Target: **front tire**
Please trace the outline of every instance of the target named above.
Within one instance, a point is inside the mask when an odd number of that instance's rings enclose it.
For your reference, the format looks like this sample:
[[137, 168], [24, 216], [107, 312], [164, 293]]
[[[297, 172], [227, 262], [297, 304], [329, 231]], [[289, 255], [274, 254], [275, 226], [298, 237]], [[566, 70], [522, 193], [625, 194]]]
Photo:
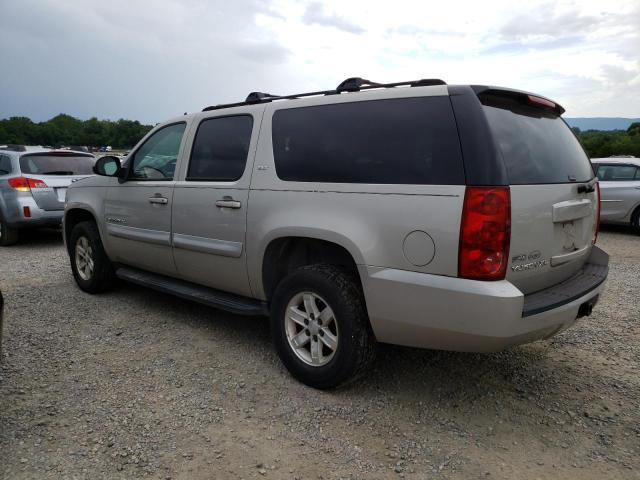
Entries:
[[357, 280], [343, 270], [333, 265], [318, 264], [299, 268], [281, 282], [274, 293], [271, 314], [271, 326], [273, 341], [281, 360], [293, 376], [306, 385], [320, 389], [332, 388], [355, 379], [364, 373], [375, 357], [376, 343], [370, 326], [363, 296]]
[[17, 243], [18, 239], [18, 230], [10, 227], [8, 225], [2, 217], [0, 217], [0, 246], [9, 246]]
[[89, 293], [97, 293], [105, 291], [112, 287], [115, 279], [113, 267], [103, 248], [99, 232], [95, 223], [90, 221], [85, 221], [77, 224], [72, 230], [69, 243], [71, 266], [74, 278], [81, 289]]

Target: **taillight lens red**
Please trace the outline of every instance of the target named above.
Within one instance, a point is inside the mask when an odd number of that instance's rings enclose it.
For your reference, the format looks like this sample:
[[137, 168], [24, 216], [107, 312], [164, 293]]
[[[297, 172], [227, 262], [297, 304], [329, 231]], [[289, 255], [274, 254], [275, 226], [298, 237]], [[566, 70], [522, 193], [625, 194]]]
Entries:
[[509, 187], [466, 187], [461, 225], [459, 249], [459, 276], [464, 278], [484, 280], [500, 280], [505, 278], [510, 240], [510, 192]]
[[593, 242], [593, 244], [595, 244], [597, 239], [600, 227], [601, 204], [601, 195], [599, 183], [600, 182], [596, 181], [597, 203], [597, 212], [596, 219], [595, 232]]
[[22, 192], [28, 192], [32, 189], [43, 188], [48, 188], [45, 182], [41, 180], [37, 179], [22, 177], [15, 177], [8, 180], [9, 185], [16, 190]]

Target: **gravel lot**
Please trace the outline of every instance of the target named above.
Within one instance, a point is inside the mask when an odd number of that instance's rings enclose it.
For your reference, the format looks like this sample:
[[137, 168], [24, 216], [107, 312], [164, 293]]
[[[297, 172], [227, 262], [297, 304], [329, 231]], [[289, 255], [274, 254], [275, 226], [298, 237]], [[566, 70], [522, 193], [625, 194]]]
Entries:
[[593, 315], [556, 338], [490, 355], [452, 353], [383, 346], [373, 370], [364, 380], [336, 392], [317, 392], [294, 381], [280, 364], [270, 344], [266, 320], [235, 316], [126, 284], [107, 294], [91, 296], [76, 289], [58, 231], [33, 232], [21, 245], [0, 250], [0, 287], [6, 296], [5, 334], [0, 371], [0, 478], [289, 478], [533, 479], [538, 478], [571, 479], [640, 478], [640, 239], [623, 228], [602, 231], [598, 244], [612, 255], [609, 285]]

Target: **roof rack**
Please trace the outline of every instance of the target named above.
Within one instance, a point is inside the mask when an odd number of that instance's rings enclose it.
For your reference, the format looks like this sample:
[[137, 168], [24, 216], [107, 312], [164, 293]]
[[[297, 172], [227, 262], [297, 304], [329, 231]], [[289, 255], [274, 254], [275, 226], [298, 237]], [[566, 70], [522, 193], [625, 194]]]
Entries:
[[341, 82], [335, 90], [330, 90], [310, 92], [290, 95], [277, 95], [261, 92], [251, 92], [247, 97], [245, 101], [241, 102], [211, 106], [206, 107], [202, 111], [206, 111], [270, 102], [276, 100], [287, 100], [313, 96], [328, 95], [333, 95], [364, 90], [382, 88], [393, 88], [402, 86], [417, 87], [439, 85], [447, 85], [442, 79], [423, 79], [417, 80], [383, 84], [374, 82], [358, 77], [352, 77]]

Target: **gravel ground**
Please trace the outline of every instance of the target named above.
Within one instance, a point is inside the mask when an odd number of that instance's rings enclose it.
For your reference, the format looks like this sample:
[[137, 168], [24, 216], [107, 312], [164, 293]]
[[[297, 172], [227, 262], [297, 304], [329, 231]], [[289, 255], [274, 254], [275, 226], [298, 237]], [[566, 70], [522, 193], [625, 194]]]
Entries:
[[58, 231], [33, 232], [21, 245], [0, 250], [0, 287], [5, 294], [5, 334], [0, 371], [0, 478], [272, 478], [329, 479], [333, 478], [500, 479], [556, 478], [563, 479], [640, 478], [640, 336], [638, 296], [640, 289], [640, 240], [625, 229], [605, 229], [598, 244], [612, 255], [609, 284], [592, 316], [553, 339], [489, 355], [440, 352], [384, 346], [367, 378], [335, 392], [317, 392], [294, 381], [280, 364], [270, 344], [266, 320], [235, 316], [126, 284], [111, 293], [94, 296], [83, 294], [74, 284]]

